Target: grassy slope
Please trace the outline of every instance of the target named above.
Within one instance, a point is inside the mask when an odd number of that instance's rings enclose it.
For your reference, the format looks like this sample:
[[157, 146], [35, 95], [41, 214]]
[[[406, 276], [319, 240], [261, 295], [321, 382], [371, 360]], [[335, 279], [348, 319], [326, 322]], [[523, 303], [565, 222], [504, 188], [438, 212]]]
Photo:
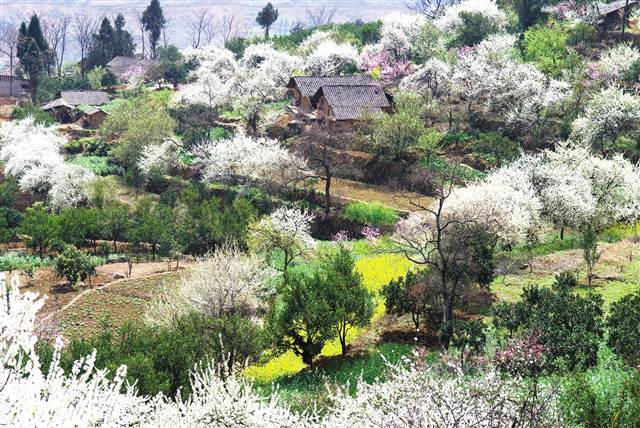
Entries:
[[146, 305], [154, 295], [158, 294], [161, 290], [177, 283], [177, 279], [180, 273], [170, 273], [151, 277], [127, 280], [113, 285], [107, 288], [88, 293], [76, 304], [61, 313], [59, 322], [65, 333], [65, 337], [70, 340], [96, 336], [106, 326], [112, 329], [117, 329], [129, 321], [142, 321]]

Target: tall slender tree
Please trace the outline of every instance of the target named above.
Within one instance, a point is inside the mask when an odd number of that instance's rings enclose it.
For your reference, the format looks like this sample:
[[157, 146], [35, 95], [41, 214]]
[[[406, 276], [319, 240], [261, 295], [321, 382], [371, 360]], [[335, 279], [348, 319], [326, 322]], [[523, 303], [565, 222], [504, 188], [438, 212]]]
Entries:
[[142, 15], [142, 22], [144, 26], [144, 30], [149, 33], [150, 53], [152, 58], [155, 59], [157, 54], [157, 43], [162, 34], [162, 30], [166, 24], [166, 20], [164, 16], [162, 8], [160, 5], [159, 0], [151, 0], [151, 2]]
[[269, 32], [271, 27], [279, 17], [279, 11], [273, 7], [270, 1], [258, 14], [256, 18], [256, 22], [265, 29], [265, 38], [269, 40]]
[[87, 60], [87, 68], [89, 69], [100, 66], [105, 66], [114, 56], [114, 50], [115, 35], [114, 30], [108, 18], [104, 17], [101, 23], [99, 31], [92, 36], [92, 45]]
[[131, 33], [125, 29], [126, 22], [124, 16], [120, 12], [114, 20], [114, 56], [133, 56], [135, 47]]

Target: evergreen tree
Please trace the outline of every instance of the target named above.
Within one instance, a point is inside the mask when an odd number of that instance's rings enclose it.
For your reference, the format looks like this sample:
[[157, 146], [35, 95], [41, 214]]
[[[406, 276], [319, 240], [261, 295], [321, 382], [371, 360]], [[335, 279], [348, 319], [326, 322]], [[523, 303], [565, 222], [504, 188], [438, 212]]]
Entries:
[[39, 50], [44, 53], [49, 50], [49, 46], [44, 36], [40, 22], [39, 17], [35, 14], [31, 17], [28, 29], [28, 36], [35, 40]]
[[114, 47], [115, 41], [114, 30], [109, 19], [105, 17], [102, 22], [98, 33], [92, 36], [92, 46], [87, 58], [87, 67], [90, 69], [100, 66], [105, 66], [114, 56]]
[[256, 21], [259, 25], [265, 29], [265, 38], [269, 40], [269, 30], [273, 23], [277, 20], [279, 15], [279, 11], [273, 7], [273, 5], [269, 2], [258, 14]]
[[163, 29], [166, 23], [166, 20], [164, 16], [163, 11], [158, 0], [151, 0], [151, 2], [143, 14], [142, 21], [145, 30], [149, 32], [149, 39], [152, 58], [156, 59], [156, 53], [157, 43], [161, 35]]
[[114, 21], [115, 32], [114, 37], [114, 47], [113, 56], [134, 56], [135, 45], [133, 41], [132, 35], [125, 29], [126, 22], [124, 16], [119, 13]]
[[17, 48], [16, 56], [21, 60], [24, 53], [29, 40], [27, 25], [25, 22], [22, 22], [19, 28]]

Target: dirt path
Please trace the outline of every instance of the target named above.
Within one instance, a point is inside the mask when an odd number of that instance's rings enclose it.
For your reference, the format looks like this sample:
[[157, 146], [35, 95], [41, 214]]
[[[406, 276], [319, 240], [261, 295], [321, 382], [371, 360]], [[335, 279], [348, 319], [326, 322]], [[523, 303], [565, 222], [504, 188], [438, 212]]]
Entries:
[[[364, 202], [371, 203], [377, 203], [404, 213], [408, 213], [417, 209], [410, 202], [412, 201], [424, 205], [429, 203], [434, 199], [414, 192], [402, 191], [397, 191], [386, 187], [367, 184], [352, 180], [332, 178], [332, 196], [338, 198], [348, 201]], [[324, 192], [324, 182], [320, 181], [316, 187], [317, 191]]]

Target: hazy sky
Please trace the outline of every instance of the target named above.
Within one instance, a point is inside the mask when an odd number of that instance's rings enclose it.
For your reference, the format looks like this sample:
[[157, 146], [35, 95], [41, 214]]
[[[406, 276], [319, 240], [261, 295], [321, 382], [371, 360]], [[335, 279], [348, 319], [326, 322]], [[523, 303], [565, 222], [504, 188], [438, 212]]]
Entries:
[[[18, 23], [34, 12], [38, 14], [42, 20], [62, 14], [74, 14], [85, 12], [97, 17], [114, 15], [120, 12], [127, 18], [127, 27], [138, 40], [140, 36], [135, 20], [136, 14], [145, 8], [149, 0], [0, 0], [0, 18]], [[358, 19], [369, 21], [379, 19], [393, 12], [406, 10], [406, 2], [414, 0], [271, 0], [272, 4], [280, 11], [280, 16], [271, 33], [286, 33], [298, 22], [306, 23], [308, 19], [306, 13], [307, 8], [312, 10], [325, 6], [328, 10], [336, 9], [334, 22], [352, 21]], [[169, 24], [167, 34], [168, 42], [183, 48], [190, 44], [190, 31], [186, 23], [189, 17], [204, 7], [220, 20], [223, 15], [235, 15], [246, 32], [256, 32], [255, 16], [268, 0], [160, 0]], [[77, 53], [72, 41], [70, 54], [76, 57]]]

